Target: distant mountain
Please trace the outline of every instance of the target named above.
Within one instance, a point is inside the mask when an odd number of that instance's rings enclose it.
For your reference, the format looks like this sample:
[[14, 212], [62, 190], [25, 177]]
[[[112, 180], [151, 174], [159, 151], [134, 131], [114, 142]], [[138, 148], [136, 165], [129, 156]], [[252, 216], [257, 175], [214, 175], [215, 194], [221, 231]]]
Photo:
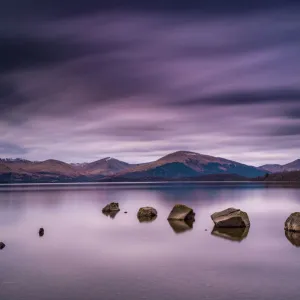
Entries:
[[74, 167], [81, 173], [85, 175], [103, 175], [107, 176], [115, 174], [115, 173], [123, 171], [135, 166], [137, 165], [130, 164], [110, 157], [106, 157], [106, 158], [95, 161], [90, 163], [86, 163], [82, 165]]
[[284, 171], [283, 166], [278, 164], [267, 164], [265, 165], [259, 167], [259, 168], [267, 172], [271, 173], [275, 173]]
[[4, 159], [0, 160], [0, 182], [56, 182], [103, 181], [146, 181], [150, 180], [154, 181], [167, 180], [217, 180], [222, 181], [227, 180], [231, 181], [242, 180], [266, 175], [266, 170], [243, 164], [222, 158], [186, 151], [177, 151], [152, 162], [141, 164], [131, 164], [109, 157], [104, 158], [90, 163], [70, 164], [60, 161], [51, 159], [46, 161], [36, 162], [20, 159]]
[[284, 165], [276, 164], [269, 164], [261, 166], [259, 168], [268, 172], [273, 173], [285, 172], [294, 171], [300, 171], [300, 159], [298, 159], [290, 163]]
[[193, 177], [214, 174], [234, 174], [250, 178], [264, 175], [265, 171], [255, 167], [246, 165], [233, 161], [222, 158], [186, 151], [177, 151], [152, 162], [136, 166], [120, 172], [114, 175], [113, 178], [125, 178], [129, 179], [138, 178], [142, 178], [146, 179], [155, 177], [172, 179], [173, 178]]

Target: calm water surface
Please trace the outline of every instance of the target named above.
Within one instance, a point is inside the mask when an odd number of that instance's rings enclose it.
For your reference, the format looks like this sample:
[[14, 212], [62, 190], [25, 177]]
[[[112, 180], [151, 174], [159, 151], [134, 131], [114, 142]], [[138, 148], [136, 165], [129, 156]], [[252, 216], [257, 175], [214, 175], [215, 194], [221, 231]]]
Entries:
[[[266, 187], [260, 184], [209, 184], [66, 185], [12, 186], [0, 186], [0, 241], [4, 241], [7, 246], [0, 252], [0, 300], [39, 300], [62, 299], [82, 300], [97, 299], [113, 300], [136, 299], [174, 300], [181, 299], [213, 299], [217, 300], [238, 299], [293, 300], [299, 298], [300, 249], [295, 246], [300, 240], [295, 236], [286, 237], [283, 228], [284, 222], [291, 212], [300, 211], [300, 189], [291, 187]], [[215, 231], [209, 214], [233, 206], [248, 211], [251, 221], [251, 230], [230, 232]], [[166, 218], [175, 203], [181, 203], [191, 206], [196, 211], [196, 221], [192, 228], [186, 223], [169, 223]], [[141, 206], [154, 206], [158, 211], [158, 218], [150, 223], [140, 223], [135, 215]], [[101, 211], [106, 204], [113, 201], [119, 202], [121, 210], [114, 218], [103, 215]], [[45, 235], [39, 238], [38, 231], [40, 227], [45, 227]]]

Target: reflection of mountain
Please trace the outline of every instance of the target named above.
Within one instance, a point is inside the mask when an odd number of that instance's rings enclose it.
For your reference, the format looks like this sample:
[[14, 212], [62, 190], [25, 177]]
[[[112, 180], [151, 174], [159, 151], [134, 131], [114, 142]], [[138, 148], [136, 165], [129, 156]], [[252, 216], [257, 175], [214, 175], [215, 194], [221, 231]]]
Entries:
[[249, 231], [249, 227], [241, 228], [222, 228], [214, 227], [211, 233], [214, 236], [233, 241], [241, 242], [243, 240], [248, 236]]
[[108, 212], [102, 212], [105, 216], [110, 217], [112, 219], [114, 219], [119, 212], [120, 211], [112, 211]]
[[297, 247], [300, 247], [300, 232], [297, 232], [285, 231], [285, 235], [288, 240], [289, 240], [291, 244]]
[[178, 234], [180, 233], [184, 233], [185, 232], [193, 229], [193, 223], [194, 221], [189, 220], [185, 221], [177, 220], [168, 220], [169, 223], [174, 232]]

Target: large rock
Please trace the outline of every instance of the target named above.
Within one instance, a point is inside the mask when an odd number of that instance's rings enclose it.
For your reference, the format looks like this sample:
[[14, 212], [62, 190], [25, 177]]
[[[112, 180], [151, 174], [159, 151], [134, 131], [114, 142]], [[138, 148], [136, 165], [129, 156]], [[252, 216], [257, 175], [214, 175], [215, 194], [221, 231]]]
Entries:
[[4, 249], [6, 245], [2, 242], [0, 242], [0, 250]]
[[214, 223], [215, 223], [215, 227], [234, 228], [250, 227], [250, 223], [249, 218], [247, 213], [242, 211], [239, 209], [231, 208], [226, 209], [226, 210], [212, 214], [211, 217]]
[[230, 228], [214, 227], [212, 233], [211, 231], [211, 235], [221, 238], [233, 241], [240, 242], [245, 239], [248, 235], [249, 231], [249, 227], [237, 228], [230, 227], [232, 228]]
[[102, 210], [103, 213], [105, 213], [109, 214], [113, 212], [117, 212], [120, 211], [119, 204], [120, 203], [117, 203], [113, 202], [105, 206]]
[[285, 228], [283, 228], [287, 231], [296, 232], [300, 232], [300, 212], [294, 212], [296, 213], [292, 213], [286, 221], [285, 224]]
[[152, 220], [156, 219], [157, 215], [157, 210], [151, 207], [143, 207], [141, 208], [140, 208], [137, 214], [138, 219], [142, 222], [152, 221]]
[[185, 221], [189, 220], [194, 221], [195, 219], [195, 214], [193, 211], [193, 209], [187, 206], [180, 204], [178, 204], [174, 206], [168, 217], [168, 220], [185, 220]]

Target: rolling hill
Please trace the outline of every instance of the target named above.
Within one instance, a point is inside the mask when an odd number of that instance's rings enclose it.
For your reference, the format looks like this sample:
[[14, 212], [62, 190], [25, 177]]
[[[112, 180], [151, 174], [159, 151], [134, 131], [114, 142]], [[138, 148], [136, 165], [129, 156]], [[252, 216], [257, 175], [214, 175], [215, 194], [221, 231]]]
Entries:
[[170, 179], [174, 178], [191, 177], [201, 176], [213, 174], [235, 174], [241, 176], [250, 178], [264, 175], [266, 172], [255, 167], [228, 160], [223, 158], [210, 156], [188, 151], [178, 151], [167, 155], [153, 162], [148, 163], [129, 168], [114, 175], [113, 178], [126, 178], [130, 179], [135, 178], [152, 178], [154, 177]]
[[259, 168], [268, 172], [273, 173], [285, 172], [296, 171], [300, 171], [300, 159], [298, 159], [290, 163], [282, 165], [278, 164], [269, 164], [261, 166]]

